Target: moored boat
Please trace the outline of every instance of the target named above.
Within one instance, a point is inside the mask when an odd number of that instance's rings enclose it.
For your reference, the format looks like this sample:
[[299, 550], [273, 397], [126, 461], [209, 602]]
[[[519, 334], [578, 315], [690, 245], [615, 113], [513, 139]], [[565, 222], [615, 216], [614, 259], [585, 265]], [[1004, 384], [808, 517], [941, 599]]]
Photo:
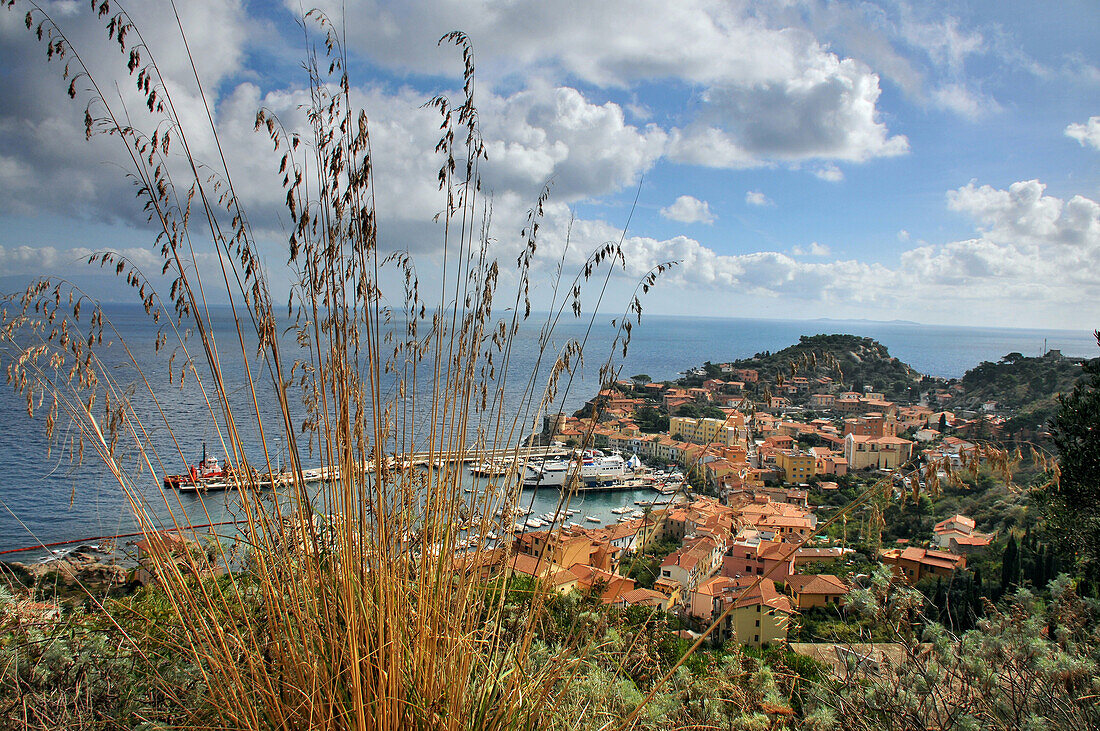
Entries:
[[480, 477], [489, 477], [502, 476], [507, 474], [507, 468], [502, 462], [482, 461], [473, 463], [470, 468], [472, 475]]
[[216, 485], [213, 489], [225, 489], [232, 476], [232, 471], [227, 465], [223, 467], [216, 456], [208, 456], [206, 446], [204, 442], [202, 459], [195, 465], [190, 465], [186, 474], [165, 475], [163, 482], [165, 487], [174, 488], [185, 491], [190, 490], [209, 489]]

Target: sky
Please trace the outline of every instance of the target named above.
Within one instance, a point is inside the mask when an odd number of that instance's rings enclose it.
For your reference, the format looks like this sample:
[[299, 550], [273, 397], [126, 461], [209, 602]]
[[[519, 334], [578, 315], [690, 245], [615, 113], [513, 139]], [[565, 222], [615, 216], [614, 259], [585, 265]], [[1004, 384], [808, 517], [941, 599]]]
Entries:
[[[437, 95], [462, 100], [462, 53], [438, 40], [452, 29], [468, 34], [475, 63], [475, 98], [487, 154], [480, 176], [493, 208], [491, 236], [508, 285], [528, 211], [548, 188], [531, 295], [536, 307], [548, 305], [559, 260], [570, 271], [604, 241], [622, 241], [627, 266], [611, 278], [608, 300], [626, 302], [640, 277], [659, 262], [679, 262], [644, 298], [646, 312], [727, 317], [903, 319], [932, 324], [1091, 330], [1100, 326], [1100, 6], [1087, 0], [1054, 3], [635, 0], [628, 2], [407, 0], [320, 0], [344, 35], [353, 100], [370, 119], [381, 246], [411, 252], [425, 281], [438, 271], [444, 237], [435, 216], [445, 206], [437, 189], [439, 114], [424, 103]], [[84, 135], [84, 95], [69, 101], [59, 62], [46, 63], [43, 47], [25, 27], [19, 3], [0, 15], [0, 285], [10, 290], [41, 274], [68, 277], [104, 299], [122, 299], [117, 282], [80, 264], [91, 251], [118, 250], [151, 271], [160, 271], [154, 238], [127, 174], [127, 157], [117, 138]], [[316, 25], [301, 22], [301, 3], [194, 0], [179, 4], [180, 18], [222, 145], [216, 146], [169, 3], [149, 0], [130, 9], [170, 88], [193, 152], [212, 163], [224, 154], [253, 226], [277, 300], [290, 281], [285, 265], [289, 221], [270, 140], [253, 129], [257, 108], [269, 109], [290, 128], [303, 128], [309, 83], [301, 64], [308, 45], [321, 42]], [[120, 54], [85, 1], [43, 2], [115, 105], [151, 130]]]

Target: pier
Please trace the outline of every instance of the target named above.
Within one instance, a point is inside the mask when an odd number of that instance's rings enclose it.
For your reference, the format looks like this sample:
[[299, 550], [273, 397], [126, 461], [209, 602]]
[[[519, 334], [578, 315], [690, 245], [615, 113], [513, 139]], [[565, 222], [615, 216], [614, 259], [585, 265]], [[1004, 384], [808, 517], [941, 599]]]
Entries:
[[487, 462], [502, 462], [535, 458], [562, 458], [572, 454], [574, 450], [561, 448], [541, 446], [524, 447], [520, 446], [494, 449], [469, 448], [461, 450], [451, 450], [443, 451], [425, 450], [386, 458], [396, 464], [415, 466], [428, 466], [430, 462], [455, 463]]

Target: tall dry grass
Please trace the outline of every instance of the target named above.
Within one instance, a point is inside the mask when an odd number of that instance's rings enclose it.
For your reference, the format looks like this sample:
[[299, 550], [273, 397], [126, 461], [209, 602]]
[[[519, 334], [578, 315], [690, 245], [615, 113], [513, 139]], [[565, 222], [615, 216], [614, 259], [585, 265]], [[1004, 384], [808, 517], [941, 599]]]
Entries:
[[[157, 278], [115, 253], [99, 253], [90, 261], [112, 269], [138, 295], [157, 330], [157, 350], [167, 363], [171, 385], [152, 379], [101, 308], [66, 280], [42, 280], [7, 302], [2, 315], [7, 374], [33, 413], [44, 411], [48, 435], [77, 460], [95, 458], [108, 468], [145, 532], [209, 522], [162, 486], [151, 501], [148, 486], [185, 465], [192, 447], [175, 436], [177, 415], [163, 405], [163, 388], [190, 383], [200, 390], [208, 421], [237, 475], [241, 529], [232, 549], [219, 544], [220, 562], [235, 569], [221, 580], [195, 580], [196, 564], [154, 553], [160, 584], [182, 631], [179, 643], [201, 671], [209, 700], [193, 723], [228, 728], [531, 728], [570, 677], [577, 653], [563, 651], [534, 673], [528, 660], [546, 591], [536, 591], [516, 642], [502, 643], [508, 556], [504, 550], [459, 547], [462, 523], [483, 536], [513, 524], [523, 460], [518, 447], [549, 405], [568, 391], [588, 337], [551, 352], [551, 335], [561, 317], [580, 316], [581, 290], [594, 285], [599, 300], [622, 253], [615, 242], [596, 249], [573, 281], [557, 283], [549, 317], [533, 325], [528, 295], [545, 195], [535, 202], [522, 236], [517, 289], [500, 315], [500, 271], [490, 243], [491, 203], [480, 190], [479, 171], [485, 159], [474, 102], [474, 61], [466, 37], [452, 32], [440, 44], [457, 47], [464, 61], [463, 98], [456, 104], [441, 96], [427, 102], [439, 115], [442, 277], [439, 301], [426, 302], [409, 252], [389, 250], [379, 235], [370, 129], [365, 112], [355, 110], [339, 28], [312, 12], [302, 24], [322, 50], [305, 59], [311, 97], [305, 129], [288, 129], [267, 110], [257, 113], [256, 128], [275, 148], [272, 170], [282, 181], [290, 224], [285, 255], [294, 280], [287, 316], [279, 316], [251, 225], [224, 157], [200, 162], [191, 150], [194, 134], [218, 134], [207, 106], [208, 131], [185, 128], [152, 51], [124, 8], [105, 0], [91, 4], [149, 114], [131, 114], [109, 79], [96, 78], [59, 24], [35, 3], [26, 3], [26, 23], [62, 70], [69, 96], [84, 104], [86, 134], [114, 136], [125, 147], [131, 176], [153, 227], [163, 268]], [[485, 449], [513, 449], [510, 475], [468, 499], [460, 481], [461, 460]], [[504, 403], [514, 341], [524, 321], [539, 328], [539, 358], [533, 374], [523, 374], [519, 403]], [[237, 335], [227, 343], [214, 336], [210, 302], [224, 300], [231, 306]], [[139, 374], [135, 384], [122, 384], [103, 359], [103, 349], [113, 342]], [[642, 306], [636, 295], [617, 325], [614, 349], [625, 349]], [[263, 491], [257, 481], [277, 478], [274, 444], [284, 445], [290, 473], [284, 490]], [[245, 397], [230, 392], [225, 365], [229, 353], [245, 367]], [[340, 478], [311, 489], [302, 473], [317, 460]], [[404, 465], [400, 455], [425, 451], [428, 464], [447, 458], [446, 467], [424, 471]], [[603, 383], [617, 376], [610, 353], [599, 374]], [[265, 418], [264, 399], [275, 399], [277, 418]], [[638, 284], [648, 290], [659, 270]], [[388, 275], [398, 291], [382, 291]]]
[[[303, 25], [324, 50], [305, 59], [310, 95], [306, 128], [290, 129], [266, 110], [256, 114], [256, 132], [269, 136], [290, 222], [285, 256], [294, 281], [287, 316], [279, 316], [250, 223], [224, 157], [200, 162], [191, 151], [192, 130], [183, 126], [152, 51], [119, 4], [101, 0], [91, 3], [148, 113], [139, 125], [109, 84], [92, 74], [59, 25], [36, 3], [27, 3], [27, 25], [62, 70], [70, 96], [84, 104], [86, 134], [114, 136], [123, 145], [164, 266], [153, 278], [121, 256], [106, 251], [91, 258], [134, 289], [157, 330], [156, 345], [168, 368], [170, 384], [152, 380], [100, 307], [69, 282], [42, 280], [5, 304], [0, 333], [8, 380], [26, 397], [28, 413], [42, 413], [47, 433], [76, 460], [95, 458], [112, 474], [144, 532], [210, 522], [206, 514], [192, 515], [159, 478], [180, 469], [193, 445], [180, 443], [162, 389], [193, 382], [201, 394], [205, 417], [237, 474], [241, 530], [230, 547], [218, 544], [219, 561], [235, 570], [218, 581], [196, 581], [197, 564], [155, 553], [156, 573], [181, 632], [177, 642], [201, 671], [209, 701], [192, 723], [219, 728], [527, 728], [537, 726], [585, 661], [585, 640], [530, 662], [549, 587], [537, 586], [519, 621], [505, 606], [509, 555], [481, 544], [461, 549], [462, 524], [478, 534], [505, 533], [522, 498], [517, 479], [525, 461], [518, 446], [570, 387], [596, 320], [592, 312], [585, 335], [551, 352], [552, 333], [563, 317], [580, 316], [582, 289], [601, 304], [614, 266], [623, 264], [621, 241], [600, 245], [572, 280], [558, 276], [547, 318], [534, 323], [528, 298], [546, 193], [532, 205], [514, 265], [518, 284], [501, 309], [501, 268], [491, 246], [491, 205], [478, 184], [486, 153], [478, 129], [472, 52], [465, 36], [453, 32], [440, 41], [462, 53], [464, 93], [457, 105], [442, 96], [427, 102], [439, 115], [442, 274], [439, 300], [425, 301], [411, 254], [388, 249], [379, 233], [370, 127], [365, 112], [355, 110], [340, 31], [321, 15], [308, 14]], [[642, 309], [640, 298], [668, 265], [645, 275], [616, 325], [611, 352], [598, 354], [600, 386], [612, 383]], [[461, 461], [493, 449], [512, 450], [510, 475], [467, 499], [460, 479]], [[523, 324], [539, 331], [536, 367], [508, 392], [516, 334]], [[228, 300], [237, 327], [230, 343], [215, 338], [209, 301]], [[122, 384], [102, 355], [112, 341], [138, 375], [135, 384]], [[275, 445], [286, 452], [289, 474], [284, 490], [266, 491], [257, 482], [277, 476]], [[891, 483], [884, 479], [832, 519], [891, 496]], [[317, 460], [340, 478], [311, 489], [302, 472]], [[728, 609], [648, 693], [646, 703], [720, 624]], [[244, 399], [229, 389], [225, 362], [243, 363]], [[418, 450], [445, 467], [427, 470], [406, 466], [401, 456]], [[641, 715], [645, 702], [609, 726], [627, 727]], [[981, 456], [1009, 468], [1010, 456], [991, 450]], [[589, 446], [598, 415], [594, 409], [584, 442]], [[212, 111], [207, 107], [208, 132], [218, 142]]]

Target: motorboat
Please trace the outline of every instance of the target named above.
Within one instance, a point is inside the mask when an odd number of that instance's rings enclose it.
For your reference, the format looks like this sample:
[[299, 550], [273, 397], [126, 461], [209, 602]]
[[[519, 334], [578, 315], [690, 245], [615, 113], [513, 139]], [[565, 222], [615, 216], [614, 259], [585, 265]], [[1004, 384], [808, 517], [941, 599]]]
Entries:
[[487, 477], [502, 476], [507, 474], [507, 468], [502, 462], [484, 461], [473, 463], [470, 468], [473, 475], [480, 477]]

